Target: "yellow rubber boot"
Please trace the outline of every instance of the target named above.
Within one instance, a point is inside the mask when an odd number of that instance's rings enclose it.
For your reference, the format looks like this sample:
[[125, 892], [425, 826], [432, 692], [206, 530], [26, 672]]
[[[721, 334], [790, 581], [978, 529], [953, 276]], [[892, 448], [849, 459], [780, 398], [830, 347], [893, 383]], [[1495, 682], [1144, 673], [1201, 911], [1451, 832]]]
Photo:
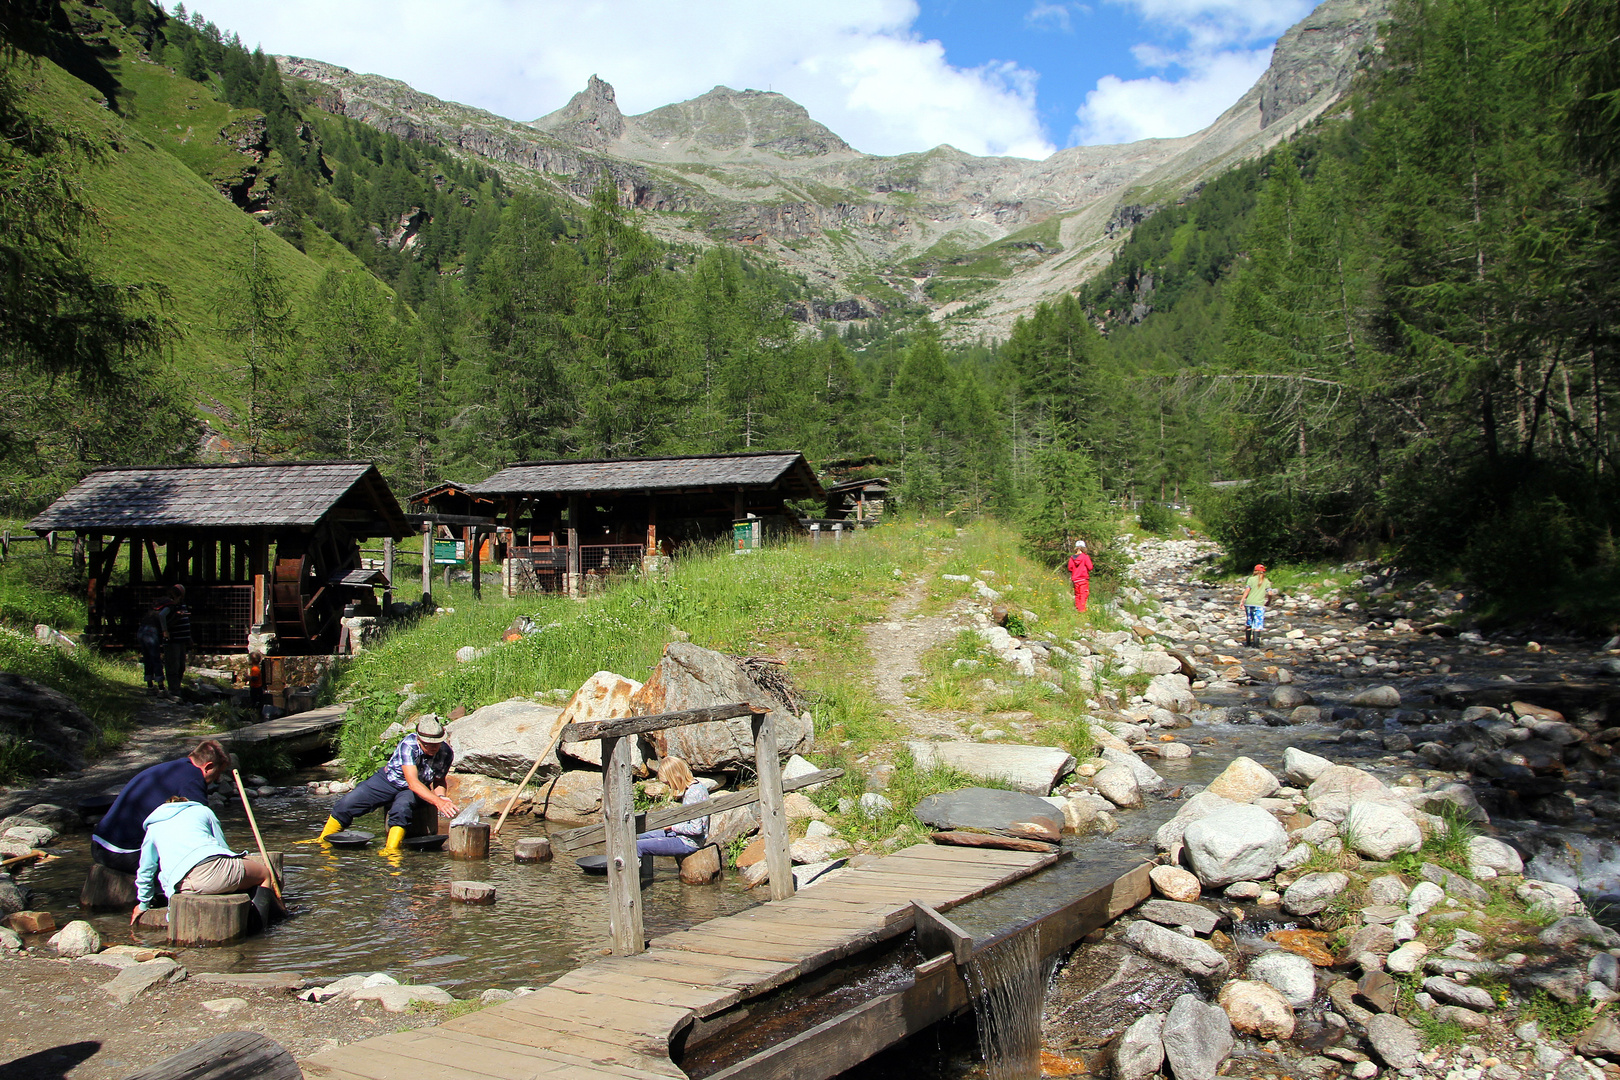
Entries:
[[301, 844], [321, 842], [334, 833], [342, 831], [345, 827], [333, 817], [329, 816], [319, 835], [314, 838], [295, 842]]
[[385, 845], [381, 851], [385, 853], [396, 853], [400, 852], [405, 833], [405, 828], [397, 826], [393, 826], [388, 829]]

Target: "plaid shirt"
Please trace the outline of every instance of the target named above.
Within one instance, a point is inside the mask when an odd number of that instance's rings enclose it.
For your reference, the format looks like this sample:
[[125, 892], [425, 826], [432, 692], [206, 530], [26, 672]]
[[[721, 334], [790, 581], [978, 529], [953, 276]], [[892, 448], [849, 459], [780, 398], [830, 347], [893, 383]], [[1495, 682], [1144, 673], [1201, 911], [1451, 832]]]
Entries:
[[454, 756], [448, 742], [441, 743], [437, 752], [431, 757], [426, 756], [415, 733], [405, 735], [384, 767], [385, 779], [396, 788], [404, 789], [408, 787], [404, 773], [404, 766], [409, 763], [415, 766], [419, 778], [424, 785], [430, 787], [443, 780], [450, 770]]

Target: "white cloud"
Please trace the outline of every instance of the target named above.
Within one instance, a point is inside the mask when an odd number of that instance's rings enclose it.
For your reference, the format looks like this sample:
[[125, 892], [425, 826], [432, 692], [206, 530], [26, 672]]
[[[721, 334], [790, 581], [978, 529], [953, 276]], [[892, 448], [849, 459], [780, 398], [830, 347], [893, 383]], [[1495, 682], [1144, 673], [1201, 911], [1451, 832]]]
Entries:
[[1228, 51], [1180, 59], [1188, 74], [1177, 80], [1157, 76], [1126, 80], [1111, 75], [1102, 78], [1077, 111], [1078, 124], [1071, 134], [1071, 141], [1080, 144], [1118, 144], [1148, 138], [1176, 137], [1193, 133], [1210, 124], [1258, 80], [1270, 62], [1271, 48], [1249, 51]]
[[1025, 25], [1033, 29], [1056, 29], [1068, 33], [1073, 30], [1068, 5], [1063, 3], [1053, 3], [1048, 0], [1037, 0], [1024, 17]]
[[204, 16], [271, 52], [299, 55], [402, 80], [424, 92], [525, 121], [559, 108], [595, 74], [614, 85], [622, 111], [630, 115], [702, 94], [715, 85], [776, 90], [798, 101], [816, 118], [862, 151], [888, 154], [920, 150], [945, 142], [972, 153], [1044, 157], [1052, 152], [1036, 113], [1035, 73], [1008, 63], [962, 68], [951, 65], [940, 42], [920, 39], [912, 30], [919, 13], [915, 0], [690, 0], [676, 9], [661, 0], [466, 0], [449, 6], [435, 0], [283, 0], [200, 0]]
[[1315, 6], [1314, 0], [1110, 0], [1134, 10], [1147, 21], [1160, 24], [1173, 32], [1187, 35], [1191, 48], [1206, 51], [1237, 45], [1251, 45], [1262, 39], [1273, 39], [1306, 16]]

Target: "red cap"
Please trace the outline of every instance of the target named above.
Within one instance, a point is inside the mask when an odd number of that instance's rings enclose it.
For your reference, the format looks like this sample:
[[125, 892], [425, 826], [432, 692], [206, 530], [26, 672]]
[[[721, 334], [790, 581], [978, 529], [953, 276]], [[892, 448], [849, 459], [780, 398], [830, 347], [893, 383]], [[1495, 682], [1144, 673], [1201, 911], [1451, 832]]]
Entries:
[[1265, 564], [1256, 564], [1254, 568], [1254, 572], [1260, 572], [1266, 570]]

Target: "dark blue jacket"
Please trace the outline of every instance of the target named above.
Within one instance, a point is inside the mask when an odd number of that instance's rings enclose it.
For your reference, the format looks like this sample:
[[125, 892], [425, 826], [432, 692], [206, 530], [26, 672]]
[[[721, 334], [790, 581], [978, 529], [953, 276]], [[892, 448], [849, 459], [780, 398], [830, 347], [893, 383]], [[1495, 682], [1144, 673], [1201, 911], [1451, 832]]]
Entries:
[[207, 791], [202, 770], [186, 757], [149, 767], [138, 774], [124, 787], [115, 802], [93, 830], [93, 840], [114, 851], [132, 852], [141, 850], [145, 819], [159, 806], [175, 795], [181, 795], [191, 801], [207, 805]]

